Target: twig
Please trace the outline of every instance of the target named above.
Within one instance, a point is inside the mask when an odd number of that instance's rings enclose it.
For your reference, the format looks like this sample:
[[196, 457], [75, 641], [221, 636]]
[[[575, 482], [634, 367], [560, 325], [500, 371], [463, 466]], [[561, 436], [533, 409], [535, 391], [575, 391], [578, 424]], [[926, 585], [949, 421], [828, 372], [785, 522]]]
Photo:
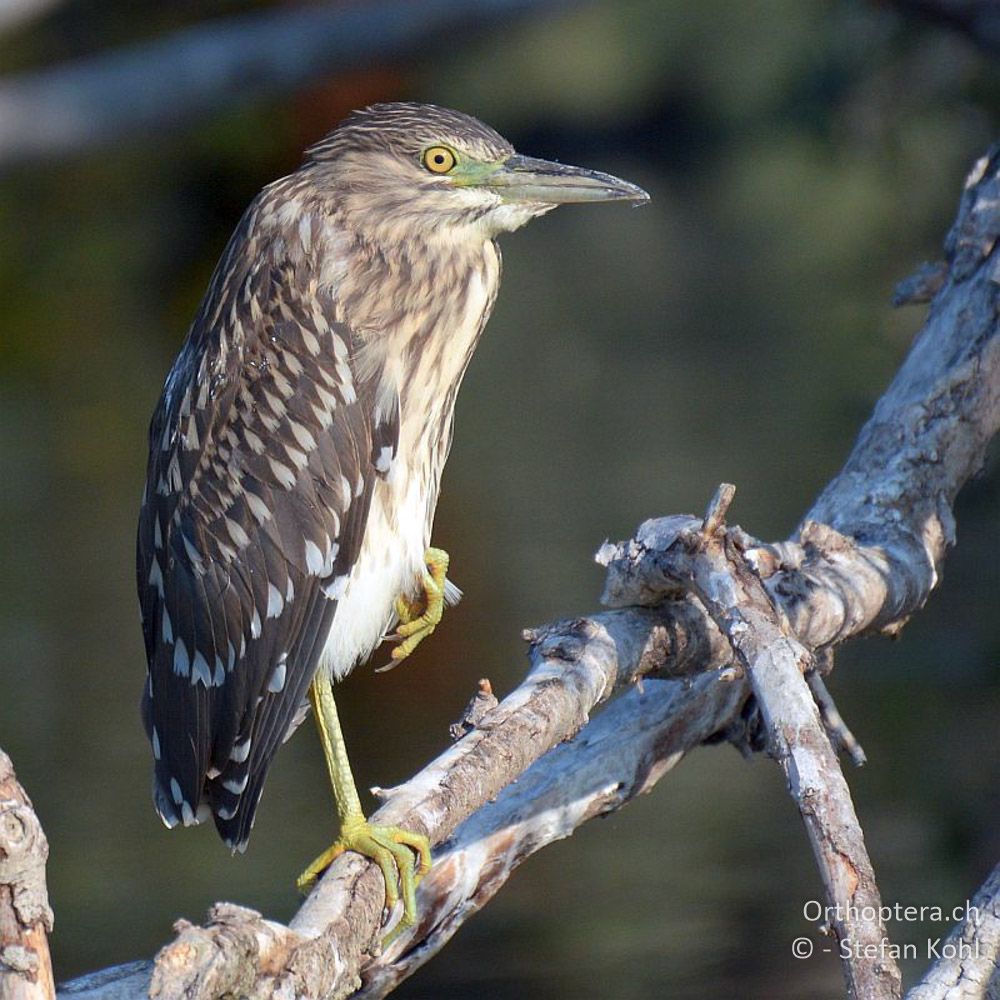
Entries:
[[843, 719], [819, 672], [814, 669], [806, 672], [806, 680], [815, 701], [828, 736], [836, 749], [846, 753], [856, 767], [863, 766], [868, 760], [862, 747]]

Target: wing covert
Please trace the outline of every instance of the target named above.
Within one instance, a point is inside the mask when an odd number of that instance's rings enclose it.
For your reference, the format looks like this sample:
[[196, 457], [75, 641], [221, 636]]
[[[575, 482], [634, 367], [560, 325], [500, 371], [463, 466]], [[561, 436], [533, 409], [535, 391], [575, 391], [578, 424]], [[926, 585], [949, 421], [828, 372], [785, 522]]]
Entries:
[[334, 581], [348, 574], [360, 550], [382, 447], [395, 451], [398, 429], [375, 419], [373, 389], [357, 381], [351, 359], [357, 347], [353, 331], [335, 320], [334, 301], [311, 271], [308, 255], [287, 253], [287, 246], [255, 246], [252, 207], [224, 254], [198, 317], [168, 379], [150, 429], [150, 458], [137, 547], [137, 570], [149, 675], [142, 711], [155, 756], [154, 799], [165, 824], [198, 822], [209, 807], [224, 838], [233, 846], [245, 845], [267, 767], [298, 713], [320, 656], [336, 605]]

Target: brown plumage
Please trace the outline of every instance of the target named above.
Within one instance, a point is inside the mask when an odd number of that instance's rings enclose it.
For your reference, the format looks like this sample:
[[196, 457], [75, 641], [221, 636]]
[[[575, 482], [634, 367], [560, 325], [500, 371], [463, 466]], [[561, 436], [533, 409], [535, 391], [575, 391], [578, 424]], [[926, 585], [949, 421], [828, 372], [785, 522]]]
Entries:
[[[450, 438], [455, 395], [496, 296], [501, 262], [494, 238], [565, 201], [643, 197], [638, 189], [604, 175], [519, 158], [499, 134], [469, 116], [429, 106], [394, 103], [359, 111], [308, 152], [300, 169], [266, 187], [245, 212], [222, 257], [150, 424], [150, 460], [138, 532], [137, 575], [149, 672], [142, 712], [155, 757], [154, 802], [165, 824], [193, 824], [211, 814], [222, 837], [234, 848], [245, 847], [269, 765], [278, 747], [302, 717], [306, 691], [318, 667], [339, 679], [368, 656], [394, 621], [393, 598], [417, 592]], [[444, 175], [426, 162], [428, 150], [443, 147], [458, 162]]]

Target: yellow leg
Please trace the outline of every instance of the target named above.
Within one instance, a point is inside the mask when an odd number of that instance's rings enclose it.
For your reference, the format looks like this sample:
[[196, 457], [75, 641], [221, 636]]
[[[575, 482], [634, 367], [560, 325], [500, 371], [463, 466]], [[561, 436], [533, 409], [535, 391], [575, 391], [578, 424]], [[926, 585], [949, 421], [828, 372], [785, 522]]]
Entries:
[[415, 887], [431, 867], [430, 847], [426, 836], [391, 826], [380, 826], [369, 823], [363, 813], [350, 766], [329, 679], [317, 673], [309, 692], [336, 801], [340, 825], [338, 840], [317, 858], [298, 879], [298, 889], [306, 892], [338, 856], [346, 851], [354, 851], [374, 860], [380, 868], [385, 879], [387, 908], [391, 910], [402, 896], [404, 907], [403, 918], [386, 943], [402, 929], [416, 922]]
[[392, 638], [401, 641], [391, 652], [391, 663], [396, 664], [411, 654], [420, 642], [432, 634], [442, 618], [444, 607], [445, 583], [449, 562], [449, 554], [442, 549], [430, 548], [425, 553], [425, 567], [421, 581], [423, 592], [422, 599], [413, 602], [405, 597], [397, 598], [395, 606], [400, 623]]

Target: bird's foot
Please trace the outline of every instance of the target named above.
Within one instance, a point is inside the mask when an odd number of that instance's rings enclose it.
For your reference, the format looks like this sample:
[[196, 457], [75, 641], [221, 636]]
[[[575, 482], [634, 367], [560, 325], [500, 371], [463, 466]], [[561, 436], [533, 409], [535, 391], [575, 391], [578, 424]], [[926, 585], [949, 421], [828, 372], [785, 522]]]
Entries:
[[360, 815], [344, 821], [337, 841], [312, 862], [297, 880], [298, 890], [308, 892], [326, 869], [344, 852], [353, 851], [373, 860], [381, 869], [385, 882], [385, 906], [390, 913], [401, 897], [404, 909], [402, 919], [383, 941], [383, 945], [390, 943], [400, 931], [416, 922], [415, 888], [431, 867], [430, 845], [427, 837], [398, 827], [373, 825]]
[[389, 639], [399, 643], [391, 652], [390, 665], [394, 665], [409, 656], [420, 643], [431, 634], [442, 619], [445, 602], [446, 586], [446, 576], [449, 564], [449, 554], [442, 549], [430, 548], [425, 553], [425, 568], [422, 575], [421, 584], [424, 593], [414, 601], [402, 595], [396, 599], [395, 608], [400, 623]]

